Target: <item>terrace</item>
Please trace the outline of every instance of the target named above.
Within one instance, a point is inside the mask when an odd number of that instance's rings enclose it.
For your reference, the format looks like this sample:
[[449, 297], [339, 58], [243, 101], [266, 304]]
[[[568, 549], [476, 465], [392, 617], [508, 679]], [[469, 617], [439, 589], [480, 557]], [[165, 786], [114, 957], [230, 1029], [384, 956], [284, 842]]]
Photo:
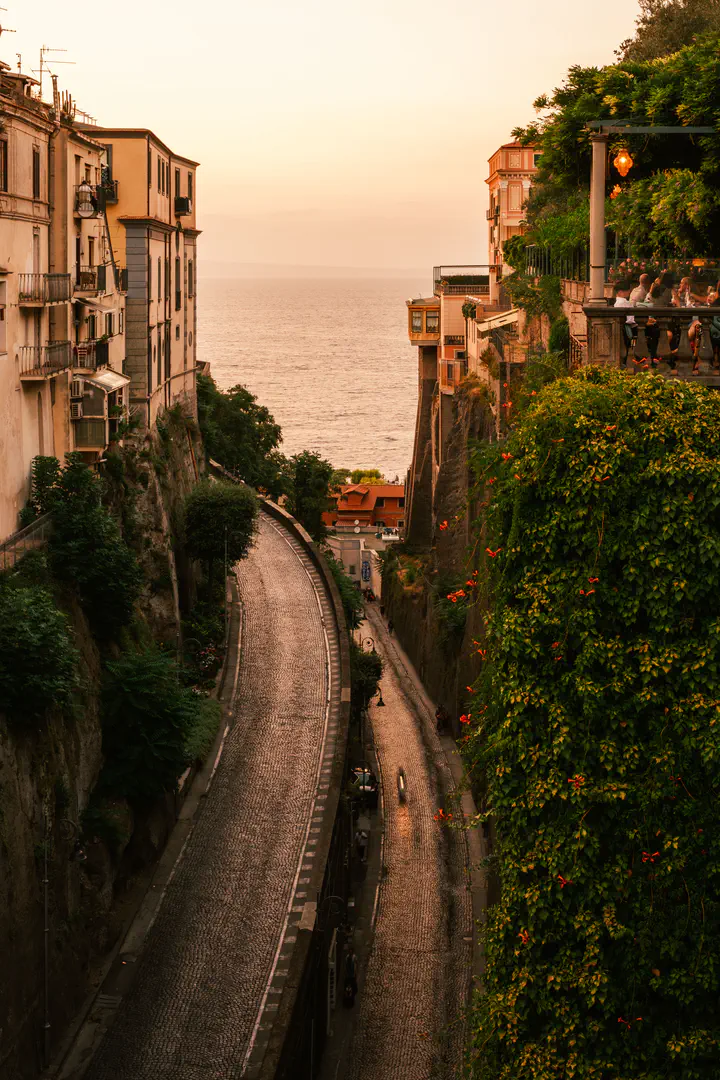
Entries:
[[481, 297], [490, 297], [490, 268], [488, 264], [464, 266], [460, 265], [444, 266], [437, 266], [433, 268], [434, 295], [448, 295]]

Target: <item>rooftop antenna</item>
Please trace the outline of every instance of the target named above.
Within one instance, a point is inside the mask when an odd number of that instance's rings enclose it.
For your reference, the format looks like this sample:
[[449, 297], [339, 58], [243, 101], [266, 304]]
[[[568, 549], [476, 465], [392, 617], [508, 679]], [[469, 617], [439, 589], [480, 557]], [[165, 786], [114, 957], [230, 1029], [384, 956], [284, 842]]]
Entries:
[[[46, 54], [54, 52], [67, 52], [67, 49], [49, 47], [42, 44], [40, 51], [40, 67], [36, 72], [39, 76], [39, 93], [40, 99], [42, 99], [43, 89], [43, 76], [45, 71], [51, 74], [49, 66], [45, 59]], [[52, 64], [69, 64], [74, 65], [76, 62], [52, 58]]]
[[[0, 25], [0, 37], [4, 31], [5, 33], [9, 32], [13, 33], [16, 32], [14, 29], [7, 28]], [[8, 9], [4, 7], [0, 7], [0, 11], [7, 11]]]

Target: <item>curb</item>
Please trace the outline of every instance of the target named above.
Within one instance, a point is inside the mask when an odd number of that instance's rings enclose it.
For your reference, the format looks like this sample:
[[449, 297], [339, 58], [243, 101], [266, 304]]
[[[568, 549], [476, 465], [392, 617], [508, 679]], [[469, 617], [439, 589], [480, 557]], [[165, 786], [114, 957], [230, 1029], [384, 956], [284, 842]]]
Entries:
[[157, 916], [168, 887], [174, 876], [196, 822], [201, 813], [221, 757], [226, 738], [231, 728], [232, 712], [239, 673], [243, 627], [242, 610], [236, 583], [230, 581], [231, 605], [225, 656], [214, 694], [222, 707], [222, 719], [213, 745], [192, 779], [147, 890], [125, 925], [124, 931], [104, 965], [100, 986], [89, 995], [71, 1032], [56, 1055], [54, 1064], [42, 1074], [44, 1080], [81, 1080], [107, 1031], [113, 1023], [122, 1000], [133, 980], [135, 965]]

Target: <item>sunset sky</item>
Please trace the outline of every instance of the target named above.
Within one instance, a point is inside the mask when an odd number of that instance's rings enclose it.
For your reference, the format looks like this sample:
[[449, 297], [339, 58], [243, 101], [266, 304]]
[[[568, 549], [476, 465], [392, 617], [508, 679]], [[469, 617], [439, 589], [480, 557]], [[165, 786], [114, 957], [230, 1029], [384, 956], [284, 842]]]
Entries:
[[615, 46], [632, 32], [638, 6], [631, 0], [544, 0], [516, 0], [508, 4], [479, 0], [373, 0], [355, 4], [336, 0], [203, 0], [129, 0], [110, 8], [62, 5], [53, 0], [7, 0], [1, 22], [17, 31], [0, 36], [0, 58], [15, 66], [19, 50], [25, 71], [38, 68], [40, 44], [66, 48], [68, 53], [50, 54], [76, 63], [53, 67], [80, 107], [107, 125], [150, 127], [175, 150], [203, 163], [197, 189], [204, 262], [397, 268], [486, 260], [487, 159], [515, 126], [533, 118], [532, 99], [557, 85], [569, 65], [611, 63]]

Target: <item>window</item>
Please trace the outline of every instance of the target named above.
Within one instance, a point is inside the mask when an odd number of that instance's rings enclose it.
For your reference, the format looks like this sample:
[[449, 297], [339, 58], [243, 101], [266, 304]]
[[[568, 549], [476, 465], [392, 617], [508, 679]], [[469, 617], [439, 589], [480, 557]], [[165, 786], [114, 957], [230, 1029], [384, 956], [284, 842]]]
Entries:
[[8, 185], [8, 166], [9, 162], [8, 155], [8, 143], [6, 139], [0, 139], [0, 191], [6, 192], [9, 190]]
[[152, 188], [152, 155], [151, 151], [148, 151], [148, 186]]
[[161, 159], [158, 155], [157, 162], [157, 188], [160, 193], [162, 190], [162, 164]]
[[120, 309], [118, 316], [118, 333], [123, 335], [124, 329], [124, 309]]
[[152, 299], [152, 260], [150, 256], [148, 256], [147, 274], [148, 278], [148, 299]]
[[385, 501], [384, 497], [378, 497], [376, 500], [375, 504], [376, 508], [379, 507], [385, 507]]
[[175, 197], [179, 197], [181, 193], [181, 174], [179, 169], [175, 169]]
[[188, 197], [191, 201], [193, 198], [193, 175], [190, 171], [188, 174], [188, 186], [187, 191], [188, 193]]
[[111, 311], [105, 314], [105, 333], [108, 337], [112, 337], [114, 334], [114, 315]]
[[422, 311], [418, 310], [412, 310], [411, 315], [411, 333], [422, 333], [423, 329], [422, 318]]
[[426, 333], [439, 333], [439, 311], [426, 311]]
[[170, 289], [171, 285], [170, 280], [170, 264], [167, 258], [164, 261], [164, 271], [165, 291], [165, 295], [169, 300], [170, 294]]
[[539, 166], [542, 155], [541, 153], [533, 153], [533, 164], [535, 168], [538, 168]]
[[180, 326], [176, 324], [175, 331], [175, 339], [178, 340], [180, 339]]
[[379, 520], [375, 522], [375, 527], [380, 528], [385, 528], [385, 521], [383, 520]]
[[397, 523], [397, 527], [399, 528], [403, 528], [405, 523], [403, 519], [399, 519]]
[[91, 184], [92, 182], [92, 170], [90, 164], [85, 164], [84, 169], [84, 179], [86, 183]]
[[158, 293], [158, 300], [162, 299], [162, 261], [160, 257], [158, 257], [157, 262], [157, 271]]
[[348, 569], [349, 575], [352, 576], [356, 576], [356, 568], [355, 564], [351, 564]]
[[405, 504], [405, 498], [401, 496], [398, 500], [398, 508], [404, 508]]
[[182, 302], [182, 298], [181, 263], [181, 259], [176, 256], [175, 263], [175, 309], [180, 310]]
[[40, 160], [40, 149], [37, 147], [33, 147], [32, 154], [32, 173], [33, 199], [40, 199], [41, 195], [41, 183]]
[[95, 237], [88, 237], [88, 264], [91, 269], [95, 266]]
[[195, 294], [194, 269], [194, 264], [192, 260], [189, 260], [187, 266], [187, 287], [188, 291], [187, 295], [192, 298]]
[[97, 337], [97, 317], [94, 313], [87, 317], [87, 332], [88, 340], [95, 340]]

